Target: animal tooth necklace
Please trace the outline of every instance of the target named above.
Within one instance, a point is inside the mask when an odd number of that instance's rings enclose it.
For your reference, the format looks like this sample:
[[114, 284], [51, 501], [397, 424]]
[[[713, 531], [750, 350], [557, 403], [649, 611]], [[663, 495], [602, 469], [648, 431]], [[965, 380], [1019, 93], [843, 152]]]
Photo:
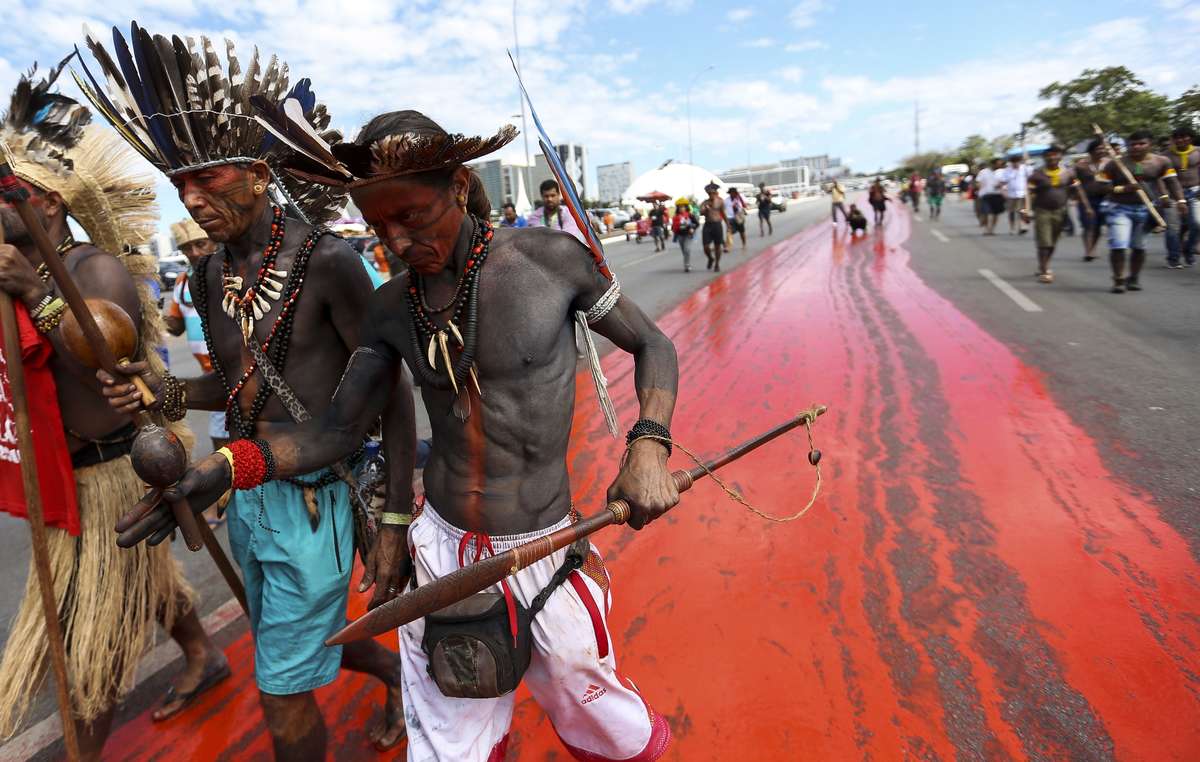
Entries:
[[222, 307], [229, 318], [240, 324], [244, 342], [248, 342], [253, 333], [255, 322], [262, 319], [271, 310], [271, 303], [280, 300], [287, 271], [274, 269], [274, 265], [283, 242], [285, 233], [284, 213], [281, 207], [273, 206], [270, 238], [262, 257], [262, 261], [253, 284], [242, 295], [243, 278], [232, 274], [231, 258], [227, 255], [223, 260], [222, 269], [224, 297], [222, 301]]
[[[440, 309], [430, 307], [425, 299], [423, 279], [413, 270], [406, 300], [411, 314], [410, 333], [416, 372], [422, 384], [442, 390], [453, 390], [456, 396], [453, 406], [454, 415], [464, 422], [470, 416], [470, 395], [467, 385], [468, 380], [482, 398], [474, 360], [476, 348], [479, 274], [488, 254], [494, 231], [490, 223], [472, 216], [474, 229], [464, 270], [450, 301]], [[444, 328], [432, 320], [431, 315], [451, 311]], [[457, 359], [450, 356], [452, 343], [459, 351]]]

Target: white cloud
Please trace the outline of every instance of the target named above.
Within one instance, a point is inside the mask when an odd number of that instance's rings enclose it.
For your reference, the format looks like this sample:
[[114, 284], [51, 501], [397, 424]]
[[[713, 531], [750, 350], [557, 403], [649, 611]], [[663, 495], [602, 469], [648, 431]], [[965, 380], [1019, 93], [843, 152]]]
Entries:
[[734, 23], [739, 23], [748, 19], [754, 15], [754, 11], [749, 8], [735, 8], [727, 12], [727, 18]]
[[744, 41], [741, 46], [745, 47], [763, 49], [773, 47], [776, 43], [774, 39], [769, 37], [761, 37], [755, 39]]
[[649, 4], [650, 0], [609, 0], [609, 7], [618, 14], [628, 14], [640, 12], [645, 6]]
[[790, 67], [785, 67], [779, 71], [779, 75], [783, 80], [794, 83], [798, 83], [802, 81], [804, 76], [804, 69], [798, 67], [792, 66]]
[[806, 40], [801, 42], [788, 44], [785, 48], [785, 52], [796, 53], [807, 52], [826, 49], [828, 44], [820, 40]]
[[827, 8], [827, 3], [823, 0], [802, 0], [789, 12], [789, 19], [794, 27], [801, 29], [807, 28], [813, 26], [816, 22], [815, 18], [819, 13]]

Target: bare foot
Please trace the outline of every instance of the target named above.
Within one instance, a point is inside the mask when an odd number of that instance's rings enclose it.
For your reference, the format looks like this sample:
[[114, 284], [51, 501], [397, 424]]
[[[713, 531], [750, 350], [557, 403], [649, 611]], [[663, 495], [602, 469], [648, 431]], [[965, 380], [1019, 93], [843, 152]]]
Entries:
[[379, 751], [385, 751], [394, 747], [406, 737], [401, 685], [397, 684], [387, 688], [387, 699], [382, 716], [373, 725], [368, 731], [368, 737]]
[[156, 722], [165, 720], [177, 714], [187, 707], [194, 699], [229, 677], [230, 673], [228, 662], [224, 654], [219, 650], [214, 648], [205, 654], [205, 658], [192, 658], [187, 661], [183, 670], [176, 678], [164, 697], [163, 702], [152, 714], [152, 719]]

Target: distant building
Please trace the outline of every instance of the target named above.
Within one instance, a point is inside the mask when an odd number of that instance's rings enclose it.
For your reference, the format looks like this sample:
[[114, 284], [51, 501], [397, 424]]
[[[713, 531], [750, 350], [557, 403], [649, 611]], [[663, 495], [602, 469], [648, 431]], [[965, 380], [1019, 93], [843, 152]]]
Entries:
[[597, 166], [597, 200], [607, 204], [619, 204], [622, 196], [627, 188], [632, 184], [634, 175], [631, 161]]
[[[527, 208], [532, 199], [520, 176], [527, 168], [522, 165], [514, 164], [497, 159], [473, 163], [469, 165], [479, 176], [493, 208], [498, 209], [506, 202], [512, 201], [518, 209]], [[522, 191], [526, 192], [524, 202], [517, 198]]]
[[[580, 197], [588, 199], [593, 198], [592, 190], [586, 181], [588, 170], [586, 147], [576, 144], [568, 144], [555, 145], [555, 149], [573, 183]], [[535, 160], [530, 183], [530, 192], [536, 196], [541, 183], [545, 180], [554, 178], [544, 156], [539, 153]]]
[[773, 163], [733, 168], [720, 175], [723, 181], [729, 183], [745, 183], [756, 186], [764, 182], [771, 188], [785, 193], [795, 190], [802, 190], [813, 184], [830, 178], [843, 176], [848, 173], [849, 168], [843, 165], [840, 158], [827, 155], [820, 155], [783, 160]]
[[755, 165], [730, 169], [719, 175], [721, 181], [728, 184], [757, 186], [764, 182], [771, 190], [786, 194], [795, 191], [805, 191], [812, 183], [812, 174], [808, 167], [798, 164], [793, 161], [792, 163], [782, 162]]
[[812, 177], [817, 180], [835, 176], [842, 174], [842, 163], [839, 157], [831, 157], [827, 155], [801, 157], [781, 162], [784, 166], [798, 166], [807, 167]]

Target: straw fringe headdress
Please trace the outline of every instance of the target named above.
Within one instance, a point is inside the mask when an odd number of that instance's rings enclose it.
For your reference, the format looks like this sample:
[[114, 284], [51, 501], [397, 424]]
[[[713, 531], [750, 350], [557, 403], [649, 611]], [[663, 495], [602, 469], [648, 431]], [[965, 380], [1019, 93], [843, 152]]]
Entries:
[[254, 118], [254, 108], [296, 111], [319, 141], [339, 141], [340, 134], [329, 129], [330, 117], [324, 105], [317, 102], [309, 79], [301, 79], [289, 90], [289, 67], [273, 56], [263, 68], [256, 47], [244, 72], [232, 41], [225, 40], [227, 69], [223, 66], [211, 40], [152, 35], [133, 22], [128, 42], [115, 26], [112, 31], [113, 56], [85, 26], [85, 42], [100, 68], [104, 83], [103, 87], [80, 57], [85, 77], [74, 76], [84, 94], [127, 142], [168, 177], [205, 167], [265, 160], [272, 168], [275, 186], [314, 224], [336, 217], [346, 202], [344, 190], [309, 183], [277, 171], [282, 160], [291, 152], [291, 146]]
[[15, 174], [41, 190], [55, 192], [62, 196], [69, 212], [97, 247], [114, 254], [146, 244], [155, 232], [158, 212], [153, 189], [153, 176], [145, 170], [132, 151], [113, 133], [91, 123], [91, 113], [84, 105], [50, 90], [69, 57], [36, 82], [36, 64], [17, 84], [0, 127], [0, 134]]

